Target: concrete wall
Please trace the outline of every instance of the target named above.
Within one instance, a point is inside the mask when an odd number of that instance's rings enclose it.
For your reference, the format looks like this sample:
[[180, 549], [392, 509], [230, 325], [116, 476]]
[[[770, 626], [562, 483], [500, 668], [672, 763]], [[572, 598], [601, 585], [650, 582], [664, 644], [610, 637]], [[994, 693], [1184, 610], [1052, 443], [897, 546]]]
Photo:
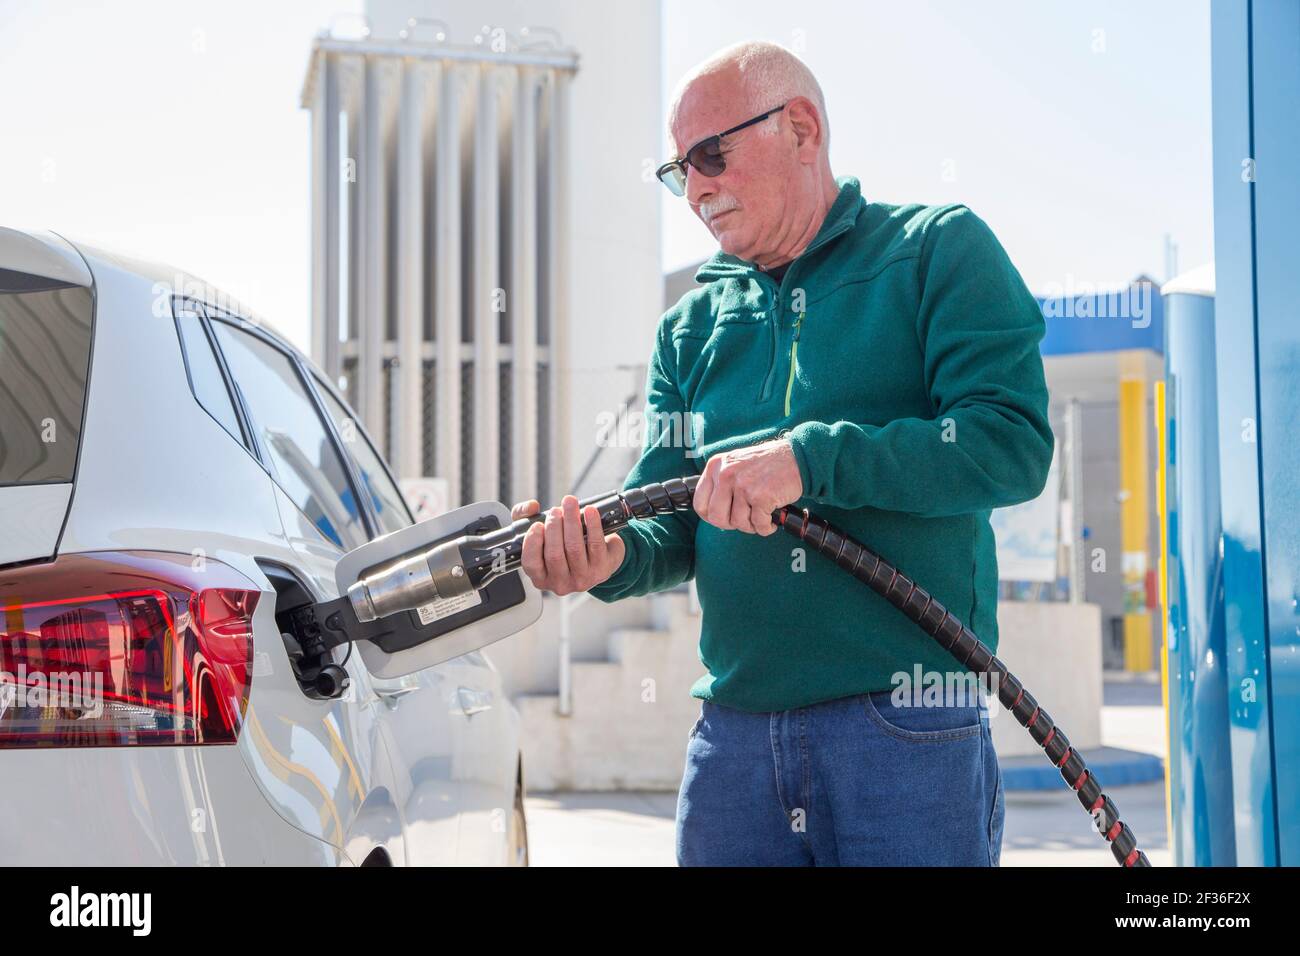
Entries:
[[[1101, 745], [1102, 665], [1101, 645], [1097, 639], [1102, 612], [1096, 604], [1070, 604], [1062, 602], [998, 602], [999, 645], [997, 655], [1066, 733], [1074, 748], [1091, 749]], [[1041, 749], [1013, 716], [990, 700], [991, 724], [995, 749], [1001, 757], [1041, 754]]]

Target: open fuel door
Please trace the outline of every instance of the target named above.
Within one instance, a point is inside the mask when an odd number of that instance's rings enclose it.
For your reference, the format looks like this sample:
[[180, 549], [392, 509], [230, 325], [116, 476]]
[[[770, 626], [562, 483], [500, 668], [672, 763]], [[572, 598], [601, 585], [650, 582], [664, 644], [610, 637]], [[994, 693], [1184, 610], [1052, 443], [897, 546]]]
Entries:
[[293, 612], [293, 630], [300, 643], [319, 652], [352, 641], [370, 672], [380, 678], [400, 677], [474, 651], [526, 628], [541, 616], [542, 595], [520, 569], [498, 575], [482, 587], [447, 599], [437, 599], [409, 608], [362, 621], [349, 591], [354, 585], [412, 557], [467, 536], [483, 536], [511, 525], [509, 509], [497, 501], [480, 501], [377, 538], [345, 554], [336, 565], [336, 582], [341, 598], [301, 607]]

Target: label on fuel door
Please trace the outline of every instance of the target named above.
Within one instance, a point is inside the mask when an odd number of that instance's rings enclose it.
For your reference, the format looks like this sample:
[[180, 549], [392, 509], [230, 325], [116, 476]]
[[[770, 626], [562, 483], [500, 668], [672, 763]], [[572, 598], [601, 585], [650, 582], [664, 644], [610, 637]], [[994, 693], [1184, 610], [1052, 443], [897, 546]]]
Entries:
[[483, 603], [479, 590], [472, 590], [467, 593], [450, 598], [436, 601], [417, 608], [416, 612], [422, 625], [427, 625], [458, 612]]

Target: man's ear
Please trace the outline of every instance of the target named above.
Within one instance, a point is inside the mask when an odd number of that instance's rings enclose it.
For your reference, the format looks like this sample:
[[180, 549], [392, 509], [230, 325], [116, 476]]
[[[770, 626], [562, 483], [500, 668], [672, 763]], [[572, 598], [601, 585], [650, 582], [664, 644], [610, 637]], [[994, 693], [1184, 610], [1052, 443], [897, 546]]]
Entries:
[[785, 108], [791, 128], [795, 134], [797, 151], [801, 161], [808, 163], [815, 161], [824, 139], [823, 120], [815, 104], [809, 98], [800, 96], [792, 99]]

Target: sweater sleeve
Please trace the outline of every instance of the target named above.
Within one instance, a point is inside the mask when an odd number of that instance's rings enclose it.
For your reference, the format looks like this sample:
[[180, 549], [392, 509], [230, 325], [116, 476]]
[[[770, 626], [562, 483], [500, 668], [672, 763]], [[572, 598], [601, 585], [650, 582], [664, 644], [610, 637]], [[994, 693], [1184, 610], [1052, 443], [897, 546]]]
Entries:
[[[618, 532], [625, 544], [625, 558], [611, 578], [589, 589], [589, 593], [605, 603], [671, 588], [694, 577], [695, 534], [700, 518], [692, 511], [679, 512], [633, 521]], [[677, 385], [670, 374], [663, 341], [665, 328], [662, 324], [647, 371], [644, 434], [640, 457], [623, 484], [624, 489], [700, 473], [703, 464], [695, 443], [697, 437]]]
[[807, 498], [843, 510], [870, 507], [925, 516], [943, 516], [982, 511], [1030, 500], [1042, 492], [1051, 462], [1054, 440], [1048, 419], [1048, 397], [1039, 343], [1046, 330], [1041, 310], [991, 230], [969, 209], [960, 205], [940, 215], [931, 225], [917, 260], [919, 296], [917, 332], [924, 354], [926, 383], [934, 413], [932, 418], [902, 418], [882, 425], [809, 421], [794, 427], [789, 434]]

